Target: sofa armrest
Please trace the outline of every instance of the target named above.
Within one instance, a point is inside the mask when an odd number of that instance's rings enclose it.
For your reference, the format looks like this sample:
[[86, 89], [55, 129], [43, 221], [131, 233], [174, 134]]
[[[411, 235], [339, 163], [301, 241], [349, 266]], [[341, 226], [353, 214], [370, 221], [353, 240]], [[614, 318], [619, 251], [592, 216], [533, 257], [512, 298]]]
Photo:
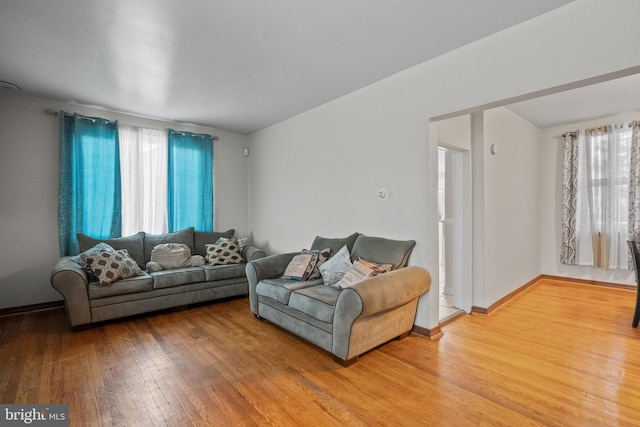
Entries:
[[85, 271], [75, 262], [68, 257], [62, 257], [53, 268], [50, 277], [52, 286], [63, 296], [69, 321], [72, 328], [91, 323], [91, 316], [88, 292], [88, 280]]
[[356, 292], [362, 301], [363, 308], [361, 316], [369, 316], [402, 305], [421, 296], [429, 290], [431, 282], [431, 277], [428, 271], [419, 267], [406, 267], [377, 276], [359, 283], [348, 289]]
[[[405, 267], [368, 279], [342, 291], [338, 297], [335, 309], [333, 328], [333, 354], [345, 360], [349, 355], [352, 337], [352, 329], [355, 322], [367, 317], [373, 317], [384, 312], [406, 304], [418, 298], [429, 290], [431, 283], [431, 277], [428, 271], [420, 267]], [[376, 338], [367, 337], [372, 341]]]
[[258, 313], [256, 287], [259, 282], [264, 279], [274, 278], [282, 276], [292, 258], [300, 252], [291, 252], [289, 253], [273, 255], [253, 260], [248, 262], [245, 268], [247, 278], [251, 311], [257, 315]]
[[247, 245], [243, 250], [242, 255], [245, 261], [248, 262], [266, 257], [266, 253], [260, 249], [257, 248], [249, 245]]

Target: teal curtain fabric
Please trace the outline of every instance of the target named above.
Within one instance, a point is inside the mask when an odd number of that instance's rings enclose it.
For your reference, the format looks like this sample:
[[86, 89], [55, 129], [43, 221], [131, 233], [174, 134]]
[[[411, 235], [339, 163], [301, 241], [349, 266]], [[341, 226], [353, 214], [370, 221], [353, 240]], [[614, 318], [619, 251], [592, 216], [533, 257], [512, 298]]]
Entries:
[[173, 232], [192, 226], [198, 231], [213, 231], [213, 137], [205, 134], [195, 134], [188, 132], [178, 132], [169, 128], [168, 185], [168, 231]]
[[80, 232], [96, 238], [105, 238], [121, 236], [121, 185], [118, 123], [99, 118], [85, 117], [77, 114], [71, 115], [61, 111], [60, 141], [59, 206], [58, 210], [59, 228], [59, 243], [61, 256], [79, 254], [79, 249], [76, 234]]

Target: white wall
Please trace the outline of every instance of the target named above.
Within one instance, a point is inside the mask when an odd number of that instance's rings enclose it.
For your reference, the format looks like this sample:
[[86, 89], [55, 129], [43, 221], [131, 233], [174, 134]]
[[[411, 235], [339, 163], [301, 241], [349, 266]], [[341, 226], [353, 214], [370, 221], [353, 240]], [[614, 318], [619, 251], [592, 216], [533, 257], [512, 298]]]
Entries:
[[[252, 135], [249, 220], [256, 242], [274, 252], [295, 250], [308, 246], [315, 235], [344, 236], [353, 231], [399, 239], [414, 238], [418, 243], [409, 262], [434, 271], [437, 267], [437, 225], [436, 221], [437, 141], [429, 141], [428, 119], [539, 91], [640, 66], [640, 28], [633, 17], [640, 15], [640, 2], [632, 0], [578, 0], [564, 7], [407, 70]], [[427, 327], [437, 326], [437, 295], [421, 299], [416, 325]], [[502, 293], [504, 284], [487, 283], [484, 300], [489, 304]], [[382, 185], [389, 190], [392, 196], [383, 202], [376, 198], [376, 190]], [[487, 262], [502, 266], [502, 260], [488, 258]], [[593, 60], [593, 52], [598, 52], [598, 61]]]
[[[484, 173], [485, 265], [485, 293], [474, 298], [474, 305], [485, 308], [536, 277], [540, 274], [539, 189], [540, 174], [538, 161], [540, 129], [503, 107], [484, 111]], [[491, 155], [490, 148], [493, 143], [497, 149], [497, 154]]]
[[574, 266], [564, 265], [560, 263], [562, 207], [562, 190], [563, 134], [568, 131], [596, 127], [606, 124], [612, 124], [635, 120], [640, 120], [640, 112], [636, 112], [545, 129], [541, 132], [540, 153], [540, 169], [541, 173], [540, 186], [540, 208], [541, 216], [540, 220], [541, 252], [541, 270], [544, 274], [614, 283], [635, 284], [635, 276], [633, 270], [605, 270], [584, 266]]
[[17, 307], [63, 299], [50, 285], [49, 276], [52, 268], [59, 256], [57, 219], [58, 199], [59, 127], [59, 118], [45, 114], [43, 110], [47, 108], [118, 120], [123, 123], [148, 127], [177, 129], [218, 135], [221, 139], [214, 144], [215, 204], [215, 229], [235, 228], [238, 235], [248, 235], [248, 204], [247, 161], [242, 152], [247, 143], [247, 137], [218, 131], [214, 129], [151, 120], [84, 107], [2, 91], [0, 95], [0, 232], [3, 253], [0, 258], [0, 308]]

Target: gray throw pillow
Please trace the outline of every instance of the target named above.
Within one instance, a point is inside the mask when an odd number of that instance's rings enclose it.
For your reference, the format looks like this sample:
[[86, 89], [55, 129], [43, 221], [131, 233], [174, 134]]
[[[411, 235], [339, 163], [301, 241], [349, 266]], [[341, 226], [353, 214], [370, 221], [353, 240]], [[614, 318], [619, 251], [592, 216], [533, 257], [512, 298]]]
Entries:
[[341, 280], [346, 272], [350, 270], [352, 266], [351, 257], [348, 249], [345, 244], [339, 251], [328, 260], [322, 264], [319, 268], [324, 284], [328, 286], [333, 286]]

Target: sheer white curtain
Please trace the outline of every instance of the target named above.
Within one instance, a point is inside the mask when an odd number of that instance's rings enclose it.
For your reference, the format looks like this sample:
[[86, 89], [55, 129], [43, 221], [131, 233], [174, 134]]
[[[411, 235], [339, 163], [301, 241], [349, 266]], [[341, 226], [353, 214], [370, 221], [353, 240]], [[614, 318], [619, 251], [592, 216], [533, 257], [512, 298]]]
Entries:
[[577, 137], [577, 187], [575, 228], [576, 238], [576, 264], [593, 266], [604, 269], [627, 269], [629, 260], [627, 241], [629, 234], [629, 189], [631, 160], [631, 143], [632, 129], [627, 125], [618, 125], [580, 131]]
[[119, 131], [122, 186], [122, 235], [126, 236], [142, 231], [154, 234], [166, 233], [167, 229], [167, 176], [168, 138], [166, 130], [143, 128], [121, 125]]

